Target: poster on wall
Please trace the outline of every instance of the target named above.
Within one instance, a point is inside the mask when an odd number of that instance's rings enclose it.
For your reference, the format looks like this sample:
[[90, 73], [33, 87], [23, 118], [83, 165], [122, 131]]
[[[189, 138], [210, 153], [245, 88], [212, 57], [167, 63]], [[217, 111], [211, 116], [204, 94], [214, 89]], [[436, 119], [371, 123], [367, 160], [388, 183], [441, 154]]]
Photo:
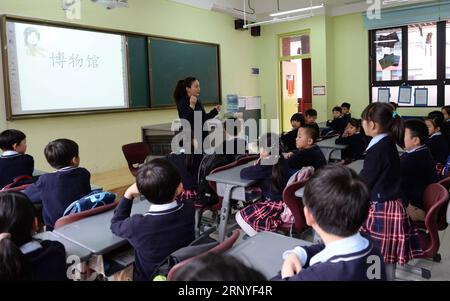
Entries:
[[416, 88], [414, 94], [415, 102], [415, 106], [428, 106], [428, 88]]
[[398, 103], [401, 104], [411, 104], [412, 92], [412, 87], [408, 86], [400, 86], [399, 90]]
[[390, 88], [379, 88], [378, 91], [378, 102], [381, 102], [386, 103], [390, 102]]
[[313, 95], [319, 95], [321, 96], [326, 95], [326, 87], [324, 86], [314, 86], [313, 89]]

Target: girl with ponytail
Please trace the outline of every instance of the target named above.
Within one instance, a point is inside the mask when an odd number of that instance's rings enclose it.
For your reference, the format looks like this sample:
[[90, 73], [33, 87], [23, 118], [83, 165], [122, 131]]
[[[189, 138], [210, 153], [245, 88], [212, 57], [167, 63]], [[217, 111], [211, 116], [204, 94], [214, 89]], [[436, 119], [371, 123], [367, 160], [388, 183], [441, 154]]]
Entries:
[[26, 195], [18, 192], [0, 193], [0, 281], [5, 280], [36, 280], [41, 281], [52, 280], [66, 280], [65, 248], [61, 243], [52, 241], [37, 241], [32, 239], [32, 232], [37, 229], [37, 220], [35, 216], [34, 208], [31, 202]]
[[269, 133], [262, 136], [259, 140], [260, 156], [254, 165], [243, 169], [240, 175], [242, 179], [254, 180], [258, 181], [262, 192], [261, 200], [245, 207], [236, 214], [236, 220], [241, 227], [248, 235], [252, 236], [261, 231], [275, 231], [281, 222], [280, 216], [283, 211], [283, 207], [282, 194], [288, 180], [288, 166], [286, 161], [282, 155], [279, 143], [279, 136], [273, 133]]
[[410, 259], [423, 255], [418, 240], [418, 234], [407, 214], [401, 199], [402, 194], [401, 185], [400, 160], [396, 145], [404, 146], [404, 128], [403, 121], [390, 104], [386, 103], [371, 103], [362, 113], [362, 123], [365, 133], [372, 138], [366, 150], [366, 156], [361, 174], [371, 190], [371, 204], [368, 218], [362, 227], [362, 231], [370, 236], [375, 244], [380, 250], [386, 264], [387, 277], [391, 281], [395, 276], [395, 264], [405, 265]]
[[200, 84], [198, 80], [194, 77], [189, 77], [178, 81], [173, 94], [173, 97], [176, 103], [178, 112], [179, 118], [187, 120], [190, 123], [191, 129], [189, 130], [194, 131], [194, 112], [199, 110], [202, 114], [202, 127], [204, 122], [215, 117], [221, 109], [220, 105], [215, 106], [215, 108], [208, 113], [206, 113], [203, 106], [198, 98], [200, 94]]

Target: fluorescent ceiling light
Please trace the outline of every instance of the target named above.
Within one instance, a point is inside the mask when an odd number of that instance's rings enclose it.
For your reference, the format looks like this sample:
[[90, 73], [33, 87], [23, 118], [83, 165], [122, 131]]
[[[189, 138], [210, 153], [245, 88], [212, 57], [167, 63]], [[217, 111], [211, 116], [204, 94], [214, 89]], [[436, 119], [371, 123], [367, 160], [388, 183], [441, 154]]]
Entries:
[[323, 2], [321, 5], [314, 6], [308, 7], [292, 10], [286, 11], [270, 14], [271, 17], [275, 17], [285, 15], [299, 12], [308, 11], [316, 9], [323, 8], [324, 6]]
[[255, 23], [247, 24], [242, 27], [246, 28], [249, 28], [262, 25], [269, 24], [279, 23], [288, 21], [292, 21], [301, 19], [308, 18], [313, 16], [314, 15], [310, 13], [308, 14], [295, 16], [282, 18], [275, 18], [271, 20], [263, 21]]

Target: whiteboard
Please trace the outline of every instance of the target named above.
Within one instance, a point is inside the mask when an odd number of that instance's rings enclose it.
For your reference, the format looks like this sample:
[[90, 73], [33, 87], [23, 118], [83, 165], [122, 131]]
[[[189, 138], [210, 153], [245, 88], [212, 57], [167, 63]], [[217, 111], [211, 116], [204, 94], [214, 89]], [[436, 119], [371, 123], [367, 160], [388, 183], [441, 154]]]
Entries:
[[45, 113], [99, 110], [129, 108], [127, 72], [126, 39], [123, 35], [42, 25], [7, 20], [6, 24], [7, 34], [8, 68], [11, 107], [11, 115], [21, 115]]

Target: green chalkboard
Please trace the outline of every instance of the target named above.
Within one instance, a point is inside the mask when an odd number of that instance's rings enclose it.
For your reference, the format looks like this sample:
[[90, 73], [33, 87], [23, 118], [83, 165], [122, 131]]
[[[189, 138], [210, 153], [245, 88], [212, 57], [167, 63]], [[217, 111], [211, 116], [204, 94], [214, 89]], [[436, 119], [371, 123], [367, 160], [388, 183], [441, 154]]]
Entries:
[[130, 108], [145, 108], [150, 106], [150, 92], [149, 79], [147, 38], [144, 36], [127, 36], [128, 48], [129, 79], [130, 104]]
[[151, 107], [162, 107], [175, 105], [172, 94], [178, 80], [183, 79], [189, 76], [194, 76], [200, 81], [201, 87], [201, 92], [200, 99], [203, 104], [219, 104], [221, 100], [220, 69], [219, 56], [219, 45], [213, 44], [158, 38], [148, 37], [149, 48], [150, 66]]

